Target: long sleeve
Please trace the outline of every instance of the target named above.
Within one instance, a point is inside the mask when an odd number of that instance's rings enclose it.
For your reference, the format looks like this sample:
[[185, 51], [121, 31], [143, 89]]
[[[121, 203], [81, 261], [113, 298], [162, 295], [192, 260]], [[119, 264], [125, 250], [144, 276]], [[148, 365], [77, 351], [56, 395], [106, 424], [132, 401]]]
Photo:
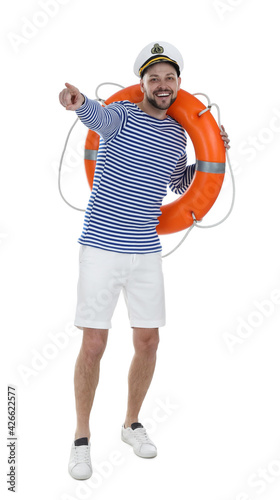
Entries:
[[106, 107], [102, 107], [97, 101], [88, 99], [86, 95], [84, 104], [75, 112], [85, 126], [92, 130], [97, 132], [102, 137], [105, 142], [112, 140], [125, 124], [127, 119], [125, 108], [117, 103], [112, 104]]
[[184, 153], [178, 162], [176, 167], [172, 173], [170, 177], [170, 181], [169, 186], [172, 191], [177, 194], [183, 194], [188, 188], [191, 182], [194, 175], [195, 171], [196, 164], [186, 165], [187, 160], [186, 153]]

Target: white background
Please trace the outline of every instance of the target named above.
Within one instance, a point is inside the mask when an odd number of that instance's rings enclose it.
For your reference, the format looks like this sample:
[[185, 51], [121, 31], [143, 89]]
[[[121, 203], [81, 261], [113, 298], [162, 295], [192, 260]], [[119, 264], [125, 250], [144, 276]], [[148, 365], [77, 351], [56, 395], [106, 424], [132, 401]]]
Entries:
[[[19, 0], [7, 3], [1, 20], [3, 45], [1, 107], [2, 115], [0, 248], [1, 268], [1, 450], [0, 455], [1, 497], [8, 495], [5, 476], [8, 471], [7, 430], [7, 384], [16, 384], [18, 392], [18, 495], [19, 499], [66, 500], [121, 498], [125, 500], [164, 497], [216, 500], [277, 500], [280, 492], [279, 320], [280, 310], [279, 217], [279, 145], [280, 123], [279, 70], [279, 20], [276, 0], [222, 0], [120, 2]], [[115, 313], [107, 350], [102, 361], [101, 378], [91, 418], [92, 454], [95, 470], [91, 481], [77, 482], [68, 475], [67, 466], [75, 425], [73, 379], [74, 367], [82, 336], [73, 328], [78, 270], [78, 244], [83, 222], [83, 213], [72, 210], [60, 198], [57, 187], [58, 164], [67, 133], [75, 118], [74, 113], [65, 111], [58, 102], [58, 94], [67, 80], [93, 99], [96, 86], [103, 81], [114, 81], [126, 86], [138, 83], [132, 69], [135, 57], [145, 44], [164, 39], [178, 47], [186, 60], [181, 87], [190, 92], [204, 92], [221, 107], [222, 121], [232, 141], [230, 153], [235, 172], [237, 196], [233, 213], [223, 225], [211, 230], [194, 229], [176, 253], [164, 260], [168, 325], [162, 329], [156, 374], [140, 415], [158, 448], [158, 457], [153, 460], [140, 459], [119, 439], [126, 408], [127, 374], [132, 355], [131, 332], [124, 303], [121, 298]], [[85, 208], [89, 197], [82, 156], [86, 130], [79, 122], [72, 135], [62, 177], [64, 193], [72, 203]], [[222, 192], [215, 206], [205, 218], [203, 223], [211, 223], [222, 218], [230, 206], [232, 192], [228, 174]], [[164, 253], [173, 248], [185, 233], [162, 237]], [[116, 90], [103, 88], [105, 99]], [[193, 154], [190, 144], [190, 162]]]

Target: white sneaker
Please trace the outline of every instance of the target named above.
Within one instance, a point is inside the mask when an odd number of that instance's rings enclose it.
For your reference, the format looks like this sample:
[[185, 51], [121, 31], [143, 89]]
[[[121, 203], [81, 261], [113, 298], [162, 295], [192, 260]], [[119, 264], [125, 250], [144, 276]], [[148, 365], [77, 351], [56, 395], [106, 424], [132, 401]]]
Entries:
[[92, 474], [92, 467], [90, 455], [90, 444], [87, 437], [75, 440], [72, 446], [71, 450], [69, 463], [68, 468], [69, 474], [75, 479], [81, 480], [85, 480], [90, 478]]
[[142, 458], [153, 458], [157, 456], [157, 449], [154, 443], [150, 440], [144, 427], [139, 423], [132, 423], [131, 427], [125, 428], [123, 424], [122, 428], [121, 437], [124, 442], [132, 446], [135, 454]]

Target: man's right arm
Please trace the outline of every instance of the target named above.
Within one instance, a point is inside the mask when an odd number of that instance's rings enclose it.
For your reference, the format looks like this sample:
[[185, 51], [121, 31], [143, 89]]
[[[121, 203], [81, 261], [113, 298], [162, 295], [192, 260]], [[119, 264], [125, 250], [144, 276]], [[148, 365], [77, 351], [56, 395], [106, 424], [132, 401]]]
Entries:
[[126, 113], [122, 106], [118, 105], [112, 105], [107, 108], [102, 107], [96, 100], [89, 100], [86, 95], [81, 94], [77, 88], [69, 84], [65, 84], [67, 88], [62, 91], [59, 95], [59, 99], [62, 105], [68, 110], [76, 111], [77, 115], [85, 126], [92, 130], [97, 131], [102, 136], [105, 141], [114, 137], [126, 120]]

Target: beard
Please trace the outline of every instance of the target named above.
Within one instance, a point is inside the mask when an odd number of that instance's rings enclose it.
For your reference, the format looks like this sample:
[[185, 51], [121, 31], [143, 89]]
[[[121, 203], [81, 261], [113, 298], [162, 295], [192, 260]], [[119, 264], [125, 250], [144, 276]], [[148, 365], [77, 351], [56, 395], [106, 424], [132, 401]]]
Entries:
[[[157, 109], [163, 110], [167, 110], [175, 101], [177, 97], [176, 95], [174, 98], [172, 93], [166, 100], [166, 102], [160, 102], [160, 98], [157, 102], [156, 97], [149, 97], [147, 94], [147, 99], [149, 103]], [[171, 100], [170, 98], [171, 96]]]

